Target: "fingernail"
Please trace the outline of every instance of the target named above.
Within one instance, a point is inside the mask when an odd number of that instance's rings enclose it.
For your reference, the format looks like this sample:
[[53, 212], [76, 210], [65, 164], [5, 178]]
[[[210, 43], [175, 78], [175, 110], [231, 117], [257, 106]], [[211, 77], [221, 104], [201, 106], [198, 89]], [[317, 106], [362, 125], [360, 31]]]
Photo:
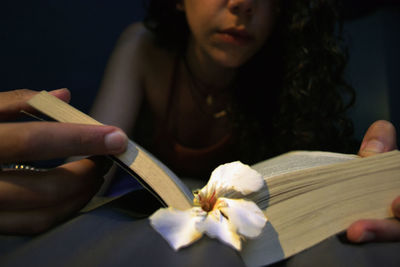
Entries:
[[69, 102], [71, 97], [71, 95], [70, 91], [66, 88], [60, 88], [62, 89], [58, 89], [50, 91], [49, 92], [50, 94], [55, 96], [61, 99], [66, 102]]
[[364, 152], [380, 153], [384, 152], [384, 144], [381, 142], [375, 139], [369, 141], [368, 142], [365, 146], [363, 150], [364, 150]]
[[57, 89], [49, 91], [50, 94], [57, 94], [57, 93], [65, 91], [65, 90], [69, 92], [69, 89], [67, 88], [59, 88], [61, 89]]
[[364, 231], [362, 235], [360, 237], [358, 241], [359, 242], [367, 242], [375, 240], [376, 236], [375, 233], [368, 231]]
[[110, 133], [105, 136], [105, 145], [107, 149], [111, 152], [115, 152], [124, 151], [122, 150], [126, 147], [127, 141], [128, 140], [126, 134], [119, 130], [117, 130]]
[[52, 92], [56, 92], [66, 90], [70, 90], [67, 88], [58, 88], [60, 89], [56, 89], [49, 91]]

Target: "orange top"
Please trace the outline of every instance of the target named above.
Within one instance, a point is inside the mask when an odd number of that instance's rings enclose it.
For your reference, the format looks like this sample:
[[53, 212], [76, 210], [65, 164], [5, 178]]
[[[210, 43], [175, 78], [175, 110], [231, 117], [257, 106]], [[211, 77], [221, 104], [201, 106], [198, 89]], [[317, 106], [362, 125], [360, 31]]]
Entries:
[[175, 141], [169, 134], [162, 136], [158, 135], [157, 142], [154, 147], [159, 158], [179, 176], [184, 177], [199, 178], [203, 180], [208, 180], [209, 177], [213, 169], [214, 169], [219, 165], [233, 160], [233, 138], [231, 134], [227, 134], [218, 142], [210, 146], [201, 148], [191, 148], [183, 145]]
[[171, 78], [167, 108], [164, 119], [156, 125], [156, 133], [153, 145], [154, 152], [158, 158], [169, 167], [179, 176], [183, 177], [198, 178], [204, 180], [208, 180], [212, 170], [216, 168], [219, 165], [234, 160], [234, 141], [233, 134], [229, 133], [224, 136], [216, 143], [206, 147], [196, 148], [188, 147], [179, 143], [173, 135], [171, 129], [171, 109], [173, 105], [173, 97], [176, 90], [176, 83], [179, 64], [179, 57], [177, 57], [174, 68], [173, 74]]

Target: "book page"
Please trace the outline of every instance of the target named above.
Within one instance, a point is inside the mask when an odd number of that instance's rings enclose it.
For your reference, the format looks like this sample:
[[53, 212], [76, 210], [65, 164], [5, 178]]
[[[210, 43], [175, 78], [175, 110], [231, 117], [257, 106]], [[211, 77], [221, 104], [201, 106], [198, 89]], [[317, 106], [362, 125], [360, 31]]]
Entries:
[[353, 159], [359, 158], [359, 156], [350, 154], [345, 154], [329, 152], [319, 151], [292, 151], [273, 158], [256, 164], [251, 167], [256, 170], [262, 174], [266, 180], [270, 177], [282, 174], [314, 167], [347, 161]]
[[[392, 217], [390, 210], [390, 204], [400, 192], [400, 151], [392, 151], [365, 158], [357, 158], [337, 163], [327, 164], [279, 174], [267, 177], [265, 188], [252, 198], [263, 210], [269, 221], [260, 236], [245, 243], [241, 255], [247, 266], [259, 266], [269, 264], [287, 258], [312, 246], [335, 234], [344, 230], [354, 221], [367, 218], [374, 219], [382, 219]], [[261, 169], [266, 163], [266, 170], [270, 170], [274, 164], [263, 162], [257, 167]], [[291, 157], [290, 153], [279, 160], [284, 161]], [[305, 164], [309, 164], [309, 158], [305, 160], [300, 157]], [[297, 163], [287, 163], [289, 169]], [[321, 160], [312, 160], [318, 164]], [[336, 160], [334, 155], [330, 160]], [[340, 153], [337, 158], [341, 158]]]
[[[104, 193], [108, 188], [113, 181], [110, 181], [106, 184], [104, 184], [104, 188], [101, 188], [98, 194], [91, 199], [84, 208], [81, 209], [81, 212], [88, 212], [99, 207], [117, 199], [137, 189], [138, 188], [129, 188], [125, 191], [119, 194], [108, 196], [104, 195]], [[187, 199], [193, 199], [193, 195], [192, 192], [186, 184], [182, 180], [178, 178], [176, 174], [149, 152], [131, 140], [128, 141], [143, 151], [148, 155], [151, 160], [155, 162], [178, 186]], [[135, 175], [129, 172], [129, 167], [125, 165], [122, 161], [116, 164], [131, 176], [125, 176], [119, 179], [138, 179]], [[151, 188], [147, 188], [146, 185], [141, 184], [142, 187], [146, 189], [158, 199], [158, 196], [151, 192]]]
[[[192, 207], [192, 199], [190, 191], [172, 172], [144, 150], [136, 145], [133, 141], [129, 140], [126, 151], [122, 154], [111, 157], [114, 161], [130, 173], [132, 172], [139, 182], [146, 185], [146, 187], [166, 205], [179, 209], [184, 210]], [[94, 125], [102, 125], [101, 123], [45, 91], [43, 91], [28, 100], [28, 104], [44, 114], [59, 122], [76, 123]]]

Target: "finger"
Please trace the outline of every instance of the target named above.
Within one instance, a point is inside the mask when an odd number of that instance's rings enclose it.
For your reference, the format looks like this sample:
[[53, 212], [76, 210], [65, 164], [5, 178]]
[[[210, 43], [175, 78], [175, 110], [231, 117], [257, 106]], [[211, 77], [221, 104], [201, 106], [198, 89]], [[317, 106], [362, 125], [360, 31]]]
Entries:
[[[3, 211], [0, 212], [0, 233], [15, 234], [33, 234], [42, 232], [46, 230], [70, 216], [83, 207], [90, 199], [94, 193], [98, 190], [100, 183], [94, 186], [85, 186], [88, 184], [94, 184], [101, 179], [94, 179], [87, 183], [87, 179], [91, 177], [99, 177], [104, 174], [106, 165], [103, 159], [96, 158], [90, 160], [86, 159], [78, 162], [67, 164], [55, 170], [55, 176], [51, 179], [60, 178], [58, 172], [65, 173], [69, 173], [68, 178], [64, 175], [61, 176], [61, 181], [64, 180], [55, 187], [52, 185], [42, 192], [48, 193], [50, 187], [57, 190], [50, 190], [51, 194], [44, 198], [44, 203], [32, 209], [18, 209]], [[77, 186], [73, 179], [83, 182], [83, 186]], [[94, 165], [101, 166], [101, 168], [93, 168]], [[24, 202], [25, 207], [30, 202]], [[37, 195], [33, 197], [38, 201]], [[52, 205], [47, 205], [49, 200]], [[32, 206], [31, 202], [28, 206]]]
[[106, 173], [111, 165], [109, 160], [104, 157], [98, 157], [91, 159], [86, 159], [66, 164], [51, 170], [42, 172], [32, 171], [12, 171], [0, 172], [0, 211], [26, 210], [42, 208], [54, 205], [58, 203], [73, 199], [77, 196], [85, 196], [89, 198], [98, 190], [103, 181], [103, 177]]
[[373, 123], [369, 128], [366, 133], [364, 137], [358, 154], [363, 157], [371, 156], [376, 154], [385, 152], [397, 149], [396, 135], [396, 131], [394, 126], [390, 122], [382, 120], [380, 120]]
[[[27, 104], [28, 100], [39, 92], [31, 90], [25, 89], [16, 90], [5, 92], [0, 92], [0, 121], [9, 120], [17, 117], [20, 115], [20, 111], [23, 110], [30, 112], [36, 112], [31, 106]], [[69, 102], [70, 98], [70, 92], [66, 89], [59, 89], [48, 92], [66, 102]]]
[[348, 228], [347, 233], [347, 237], [351, 242], [358, 243], [368, 242], [375, 241], [400, 241], [400, 221], [393, 219], [387, 220], [360, 220], [354, 223]]
[[83, 207], [90, 199], [90, 195], [79, 195], [63, 202], [57, 204], [53, 206], [29, 210], [5, 211], [0, 211], [0, 233], [5, 234], [37, 234], [47, 230], [70, 217]]
[[4, 163], [17, 162], [22, 162], [32, 160], [43, 160], [55, 158], [62, 158], [70, 156], [83, 155], [91, 155], [118, 154], [125, 151], [127, 143], [127, 136], [118, 128], [110, 126], [85, 125], [64, 123], [48, 122], [30, 122], [28, 123], [10, 123], [0, 124], [0, 162]]

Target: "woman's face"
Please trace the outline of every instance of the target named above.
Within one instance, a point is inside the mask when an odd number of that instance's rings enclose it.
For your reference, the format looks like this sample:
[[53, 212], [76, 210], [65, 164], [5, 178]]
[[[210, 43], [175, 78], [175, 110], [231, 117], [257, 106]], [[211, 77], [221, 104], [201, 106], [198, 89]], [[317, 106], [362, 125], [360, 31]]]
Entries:
[[278, 11], [278, 0], [183, 0], [181, 8], [185, 13], [191, 33], [189, 47], [193, 47], [197, 55], [203, 55], [208, 56], [217, 63], [225, 67], [231, 67], [235, 68], [240, 66], [253, 56], [264, 44], [272, 32]]

